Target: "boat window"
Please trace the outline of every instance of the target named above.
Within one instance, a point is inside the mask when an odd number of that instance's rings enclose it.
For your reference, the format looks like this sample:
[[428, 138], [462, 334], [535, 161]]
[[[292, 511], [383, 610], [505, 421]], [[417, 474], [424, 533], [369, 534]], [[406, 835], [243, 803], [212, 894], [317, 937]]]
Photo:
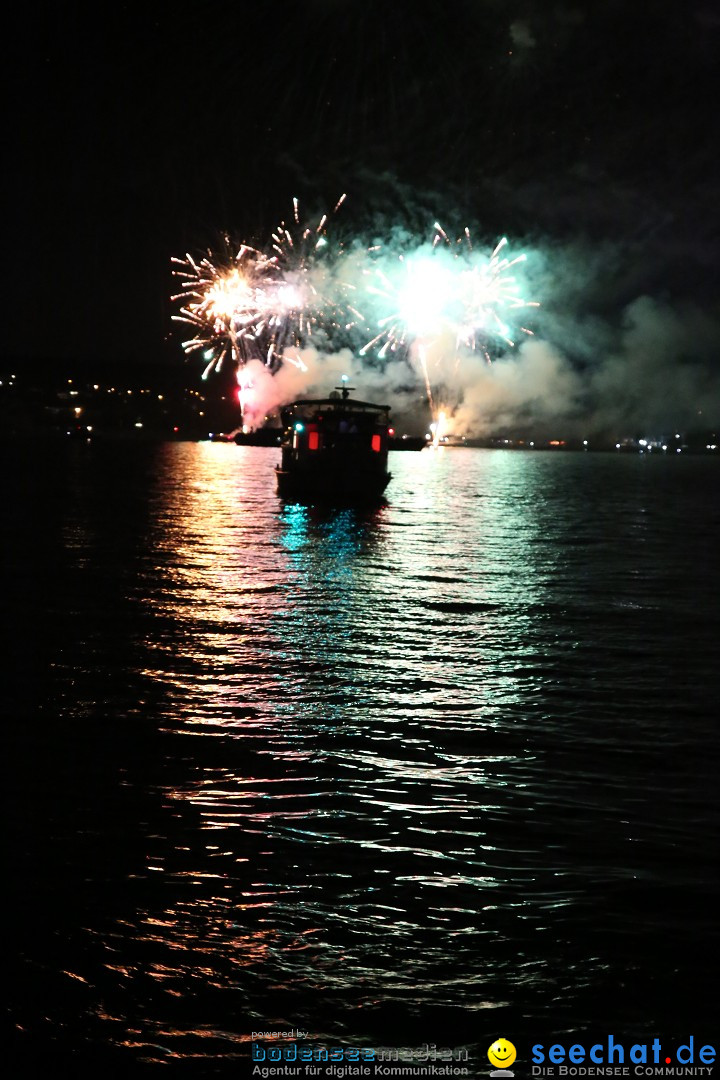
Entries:
[[371, 446], [373, 451], [379, 452], [381, 448], [381, 436], [378, 434], [373, 434], [371, 441]]

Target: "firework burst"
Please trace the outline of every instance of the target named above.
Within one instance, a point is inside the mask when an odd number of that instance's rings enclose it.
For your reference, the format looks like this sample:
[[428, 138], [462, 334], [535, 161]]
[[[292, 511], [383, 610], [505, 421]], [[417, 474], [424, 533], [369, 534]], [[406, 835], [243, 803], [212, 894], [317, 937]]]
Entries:
[[180, 279], [182, 291], [173, 295], [172, 300], [182, 302], [180, 314], [172, 316], [173, 320], [193, 326], [196, 334], [181, 344], [188, 355], [201, 350], [207, 363], [203, 373], [205, 379], [213, 370], [219, 371], [227, 355], [239, 367], [258, 352], [262, 335], [272, 318], [271, 293], [273, 261], [256, 249], [243, 244], [235, 257], [216, 259], [211, 252], [197, 262], [189, 253], [182, 259], [173, 258], [173, 275]]
[[[512, 324], [515, 311], [539, 305], [522, 297], [513, 269], [527, 258], [522, 254], [511, 260], [500, 254], [508, 243], [504, 237], [488, 257], [474, 251], [469, 229], [454, 243], [436, 221], [432, 244], [418, 249], [415, 253], [400, 256], [393, 265], [370, 272], [367, 293], [381, 311], [376, 323], [377, 334], [361, 348], [361, 356], [377, 346], [379, 358], [417, 341], [428, 344], [444, 335], [454, 336], [455, 349], [480, 349], [490, 362], [489, 343], [496, 338], [511, 346], [515, 344]], [[533, 334], [527, 327], [517, 327], [519, 332]]]
[[[298, 199], [293, 199], [293, 222], [281, 222], [273, 233], [269, 253], [243, 243], [234, 257], [228, 255], [218, 258], [210, 251], [199, 261], [187, 253], [184, 259], [173, 259], [173, 274], [181, 281], [181, 290], [171, 298], [182, 303], [181, 312], [172, 319], [192, 326], [195, 335], [183, 342], [183, 350], [189, 354], [201, 351], [206, 361], [203, 378], [220, 369], [228, 356], [239, 370], [252, 359], [260, 359], [272, 370], [277, 370], [287, 357], [286, 349], [305, 346], [320, 326], [331, 328], [345, 321], [342, 298], [347, 290], [335, 282], [333, 272], [334, 259], [341, 251], [329, 249], [326, 228], [329, 216], [325, 213], [314, 227], [300, 222]], [[346, 199], [344, 194], [334, 207], [334, 214]]]
[[404, 351], [423, 381], [433, 421], [435, 443], [444, 436], [453, 408], [449, 402], [463, 395], [452, 390], [463, 382], [458, 378], [460, 366], [469, 353], [479, 352], [490, 364], [492, 343], [514, 346], [517, 332], [532, 333], [527, 327], [514, 325], [519, 309], [534, 308], [539, 304], [524, 299], [515, 269], [526, 260], [523, 253], [510, 260], [505, 253], [507, 241], [504, 237], [489, 255], [474, 250], [470, 231], [466, 228], [460, 238], [453, 242], [440, 224], [435, 222], [433, 240], [389, 262], [381, 257], [377, 269], [368, 272], [367, 294], [378, 314], [375, 324], [376, 333], [360, 350], [362, 356], [376, 348], [378, 359], [384, 359], [389, 352]]

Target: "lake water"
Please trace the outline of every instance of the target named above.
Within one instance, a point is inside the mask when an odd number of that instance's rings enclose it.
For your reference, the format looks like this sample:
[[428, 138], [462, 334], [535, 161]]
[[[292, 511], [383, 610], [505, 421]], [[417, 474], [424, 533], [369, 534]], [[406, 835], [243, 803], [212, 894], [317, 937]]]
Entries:
[[11, 644], [6, 650], [7, 817], [11, 823], [9, 936], [15, 956], [8, 979], [20, 1061], [171, 1062], [206, 1075], [245, 1075], [252, 1031], [303, 1029], [314, 1044], [464, 1047], [484, 1076], [487, 1045], [500, 1035], [512, 1039], [527, 1067], [529, 1039], [575, 1041], [589, 1031], [631, 1038], [716, 1034], [718, 768], [719, 463], [707, 458], [453, 450], [393, 454], [386, 505], [365, 511], [283, 505], [274, 493], [274, 450], [221, 444], [89, 445], [7, 446], [4, 589]]

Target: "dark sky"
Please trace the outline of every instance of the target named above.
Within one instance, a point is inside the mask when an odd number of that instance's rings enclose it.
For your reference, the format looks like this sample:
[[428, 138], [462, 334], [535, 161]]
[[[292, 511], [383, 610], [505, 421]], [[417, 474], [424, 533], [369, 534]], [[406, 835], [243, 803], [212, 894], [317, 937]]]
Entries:
[[[466, 221], [492, 241], [502, 234], [546, 253], [545, 335], [570, 354], [579, 323], [620, 324], [629, 305], [645, 297], [681, 318], [707, 316], [703, 333], [713, 334], [718, 272], [718, 124], [715, 100], [720, 18], [713, 2], [633, 4], [618, 0], [542, 3], [514, 0], [281, 0], [274, 3], [209, 0], [202, 3], [26, 6], [6, 29], [8, 96], [5, 221], [11, 294], [4, 346], [5, 355], [30, 361], [38, 357], [150, 360], [180, 355], [177, 334], [171, 341], [169, 257], [215, 244], [222, 230], [263, 245], [296, 194], [308, 209], [325, 208], [347, 190], [341, 226], [350, 235], [402, 226], [424, 232], [436, 217], [459, 230]], [[590, 348], [586, 341], [575, 350], [577, 363]]]

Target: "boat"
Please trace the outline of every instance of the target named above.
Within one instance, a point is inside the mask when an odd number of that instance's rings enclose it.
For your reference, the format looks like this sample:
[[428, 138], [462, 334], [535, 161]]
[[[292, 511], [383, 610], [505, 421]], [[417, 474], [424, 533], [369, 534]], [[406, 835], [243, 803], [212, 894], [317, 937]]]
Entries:
[[281, 497], [288, 498], [331, 500], [347, 502], [380, 500], [391, 477], [388, 468], [388, 446], [392, 431], [390, 427], [390, 406], [374, 404], [350, 398], [352, 388], [344, 384], [332, 391], [328, 398], [300, 400], [282, 409], [281, 463], [276, 467], [277, 492]]
[[389, 451], [419, 451], [428, 446], [429, 442], [428, 437], [418, 436], [403, 435], [401, 436], [391, 436], [388, 441]]

